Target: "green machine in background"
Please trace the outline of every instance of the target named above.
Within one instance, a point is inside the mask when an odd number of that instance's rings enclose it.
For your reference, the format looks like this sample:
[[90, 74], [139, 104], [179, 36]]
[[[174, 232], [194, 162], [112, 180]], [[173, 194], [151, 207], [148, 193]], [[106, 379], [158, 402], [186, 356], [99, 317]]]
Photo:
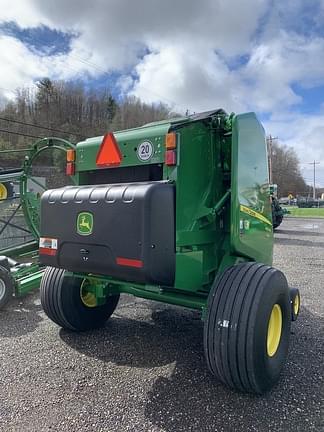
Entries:
[[150, 124], [137, 128], [86, 140], [77, 144], [75, 151], [68, 152], [68, 170], [76, 185], [45, 191], [41, 201], [40, 260], [47, 268], [41, 281], [41, 301], [46, 314], [61, 327], [75, 331], [83, 331], [103, 325], [112, 314], [122, 293], [199, 310], [204, 321], [204, 350], [209, 369], [219, 380], [231, 387], [245, 392], [262, 393], [271, 388], [277, 380], [285, 362], [288, 349], [291, 323], [298, 316], [300, 300], [298, 290], [290, 289], [282, 272], [272, 267], [273, 239], [272, 217], [265, 137], [263, 128], [253, 113], [227, 115], [222, 109]]
[[38, 141], [29, 148], [17, 150], [0, 150], [0, 157], [13, 157], [18, 154], [24, 160], [20, 168], [0, 169], [0, 309], [6, 306], [12, 296], [19, 297], [34, 289], [38, 288], [43, 274], [43, 266], [40, 265], [38, 257], [40, 205], [40, 197], [46, 188], [66, 184], [72, 180], [62, 174], [66, 161], [66, 151], [74, 147], [70, 142], [59, 138], [45, 138]]
[[273, 229], [274, 229], [278, 228], [281, 224], [283, 220], [284, 215], [290, 212], [288, 211], [283, 209], [280, 204], [277, 195], [277, 185], [275, 184], [271, 184], [270, 187], [270, 191], [272, 210], [272, 217]]

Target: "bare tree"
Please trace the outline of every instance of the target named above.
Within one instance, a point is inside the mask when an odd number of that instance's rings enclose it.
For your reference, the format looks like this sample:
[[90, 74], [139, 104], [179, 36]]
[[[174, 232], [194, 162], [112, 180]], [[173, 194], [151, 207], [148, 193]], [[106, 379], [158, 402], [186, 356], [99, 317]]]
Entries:
[[282, 146], [276, 143], [273, 143], [272, 152], [272, 162], [273, 182], [278, 185], [278, 192], [279, 196], [287, 196], [290, 194], [296, 196], [307, 192], [309, 188], [307, 185], [300, 172], [299, 161], [295, 151], [292, 147]]

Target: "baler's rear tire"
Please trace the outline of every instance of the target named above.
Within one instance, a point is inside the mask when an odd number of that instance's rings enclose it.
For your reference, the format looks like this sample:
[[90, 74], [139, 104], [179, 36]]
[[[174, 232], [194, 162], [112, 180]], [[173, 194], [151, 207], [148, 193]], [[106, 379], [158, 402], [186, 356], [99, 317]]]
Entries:
[[58, 325], [66, 329], [74, 331], [85, 331], [103, 326], [114, 311], [119, 301], [119, 295], [108, 296], [105, 305], [94, 307], [87, 307], [81, 297], [80, 291], [83, 279], [67, 275], [65, 270], [49, 267], [47, 267], [45, 271], [40, 285], [41, 301], [42, 306], [47, 316]]
[[206, 360], [210, 371], [221, 381], [230, 387], [245, 392], [262, 394], [271, 388], [277, 381], [286, 359], [289, 344], [291, 317], [290, 299], [287, 281], [283, 273], [269, 266], [257, 263], [243, 263], [229, 268], [216, 278], [209, 295], [207, 314], [204, 330], [204, 344]]

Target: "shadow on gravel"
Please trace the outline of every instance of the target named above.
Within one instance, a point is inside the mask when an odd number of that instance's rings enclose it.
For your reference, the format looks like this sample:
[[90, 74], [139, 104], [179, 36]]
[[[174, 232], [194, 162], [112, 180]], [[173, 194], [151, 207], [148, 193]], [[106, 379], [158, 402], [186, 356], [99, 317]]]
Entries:
[[279, 234], [294, 235], [299, 236], [318, 237], [324, 237], [324, 233], [321, 233], [317, 231], [313, 231], [311, 230], [307, 231], [289, 230], [280, 229], [276, 229], [275, 232], [275, 234]]
[[149, 394], [149, 401], [144, 412], [151, 422], [165, 431], [259, 431], [298, 431], [313, 430], [320, 431], [324, 430], [324, 378], [323, 374], [324, 348], [323, 340], [324, 320], [313, 315], [303, 308], [299, 322], [293, 323], [290, 350], [287, 364], [279, 382], [271, 392], [261, 397], [240, 394], [225, 388], [208, 374], [201, 352], [196, 351], [203, 348], [197, 339], [192, 356], [188, 357], [188, 352], [192, 338], [200, 338], [200, 332], [194, 331], [194, 335], [189, 335], [189, 340], [185, 342], [185, 349], [179, 349], [175, 370], [170, 378], [161, 377], [156, 380]]
[[324, 248], [324, 242], [321, 242], [309, 240], [302, 240], [294, 238], [286, 238], [276, 237], [275, 240], [275, 244], [285, 245], [296, 246], [305, 246], [307, 247], [312, 246]]
[[288, 362], [277, 386], [269, 393], [261, 397], [239, 394], [224, 387], [209, 374], [204, 360], [202, 335], [203, 325], [197, 313], [190, 311], [172, 308], [152, 311], [152, 320], [141, 321], [124, 318], [112, 318], [105, 329], [77, 335], [61, 330], [60, 335], [63, 341], [73, 348], [89, 356], [107, 362], [134, 367], [152, 368], [169, 364], [169, 369], [157, 373], [157, 378], [148, 394], [145, 410], [145, 415], [149, 422], [159, 429], [169, 432], [180, 431], [270, 431], [303, 431], [308, 430], [319, 431], [324, 429], [323, 409], [324, 397], [324, 379], [323, 374], [324, 350], [323, 341], [324, 319], [315, 316], [303, 307], [299, 320], [292, 324], [292, 334]]
[[6, 307], [6, 308], [0, 311], [0, 337], [5, 337], [9, 338], [22, 336], [35, 330], [39, 324], [43, 319], [39, 314], [42, 310], [41, 305], [37, 303], [39, 298], [32, 293], [23, 297], [23, 299], [14, 297]]
[[[106, 328], [78, 334], [61, 329], [60, 334], [61, 339], [72, 348], [90, 357], [94, 357], [102, 361], [141, 368], [159, 367], [177, 361], [179, 340], [186, 338], [186, 345], [194, 350], [194, 343], [198, 341], [198, 349], [201, 349], [202, 323], [198, 312], [173, 308], [166, 310], [152, 310], [152, 321], [148, 320], [142, 321], [118, 316], [118, 310], [107, 323]], [[195, 340], [191, 348], [188, 338], [188, 333], [193, 333], [190, 337]]]

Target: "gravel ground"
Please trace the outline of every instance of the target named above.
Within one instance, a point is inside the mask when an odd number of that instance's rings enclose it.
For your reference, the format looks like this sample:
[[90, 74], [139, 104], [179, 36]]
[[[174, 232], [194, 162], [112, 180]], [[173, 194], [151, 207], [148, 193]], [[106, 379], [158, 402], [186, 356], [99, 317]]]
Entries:
[[74, 334], [61, 330], [44, 316], [37, 293], [32, 294], [21, 300], [14, 300], [5, 311], [0, 312], [0, 431], [137, 431], [198, 431], [324, 431], [324, 224], [324, 220], [289, 219], [284, 222], [276, 234], [275, 265], [284, 271], [291, 285], [300, 288], [303, 304], [299, 320], [293, 324], [288, 361], [278, 385], [267, 395], [260, 397], [238, 394], [223, 387], [208, 372], [204, 361], [202, 338], [203, 325], [198, 313], [125, 296], [112, 318], [104, 329], [84, 334]]

